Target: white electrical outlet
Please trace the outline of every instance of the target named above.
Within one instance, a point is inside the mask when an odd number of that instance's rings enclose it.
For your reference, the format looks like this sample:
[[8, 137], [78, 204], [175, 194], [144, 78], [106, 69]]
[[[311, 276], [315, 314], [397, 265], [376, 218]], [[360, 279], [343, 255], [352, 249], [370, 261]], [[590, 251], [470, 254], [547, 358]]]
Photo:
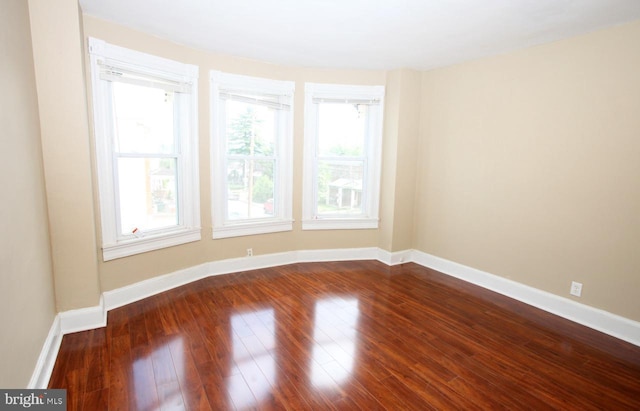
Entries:
[[247, 257], [249, 257], [253, 256], [253, 252], [252, 248], [248, 248], [247, 251]]
[[575, 296], [579, 297], [581, 296], [582, 288], [583, 284], [578, 282], [572, 281], [571, 285], [570, 294]]

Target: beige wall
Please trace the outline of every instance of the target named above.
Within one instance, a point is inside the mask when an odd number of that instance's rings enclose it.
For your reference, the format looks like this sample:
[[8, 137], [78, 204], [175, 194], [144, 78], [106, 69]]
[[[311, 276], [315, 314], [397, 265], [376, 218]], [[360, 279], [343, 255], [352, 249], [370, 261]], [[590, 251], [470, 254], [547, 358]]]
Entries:
[[53, 264], [56, 292], [56, 303], [59, 311], [95, 306], [99, 303], [100, 293], [98, 276], [93, 199], [85, 85], [83, 70], [83, 53], [80, 16], [77, 0], [28, 0], [29, 8], [43, 151]]
[[[247, 248], [253, 248], [254, 254], [267, 254], [293, 250], [370, 247], [378, 245], [378, 230], [320, 231], [301, 231], [301, 217], [304, 96], [304, 82], [385, 85], [386, 72], [380, 71], [323, 70], [281, 66], [211, 53], [187, 47], [85, 15], [83, 19], [85, 36], [95, 37], [116, 45], [199, 66], [199, 118], [201, 221], [203, 229], [201, 241], [106, 262], [100, 260], [99, 267], [102, 290], [106, 291], [159, 275], [211, 261], [244, 256]], [[293, 192], [294, 230], [290, 232], [212, 240], [211, 221], [209, 142], [209, 72], [213, 69], [234, 73], [283, 80], [295, 81], [294, 124], [294, 183]], [[96, 223], [99, 228], [99, 218], [96, 214]]]
[[379, 247], [392, 252], [412, 249], [412, 232], [413, 234], [417, 157], [418, 151], [421, 97], [421, 72], [405, 69], [388, 71], [386, 85], [383, 154], [383, 167], [380, 224]]
[[4, 153], [0, 166], [0, 186], [3, 190], [0, 205], [0, 328], [0, 388], [23, 388], [28, 384], [39, 354], [55, 316], [54, 296], [40, 136], [38, 111], [29, 25], [28, 4], [22, 0], [3, 0], [0, 14], [0, 108], [0, 129], [0, 152]]
[[502, 56], [480, 60], [423, 74], [420, 163], [418, 177], [415, 248], [431, 254], [486, 271], [568, 298], [570, 283], [574, 279], [585, 284], [579, 302], [640, 321], [640, 111], [640, 21], [629, 24]]

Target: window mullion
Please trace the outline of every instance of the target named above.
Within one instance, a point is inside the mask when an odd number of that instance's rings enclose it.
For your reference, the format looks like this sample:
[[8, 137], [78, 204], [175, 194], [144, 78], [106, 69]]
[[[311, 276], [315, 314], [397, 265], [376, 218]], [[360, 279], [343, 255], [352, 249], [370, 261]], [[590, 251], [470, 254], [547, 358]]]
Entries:
[[181, 154], [176, 152], [172, 153], [144, 153], [122, 152], [114, 152], [114, 156], [115, 155], [122, 158], [177, 158], [181, 156]]
[[252, 155], [254, 156], [249, 155], [231, 154], [227, 155], [225, 157], [231, 160], [245, 160], [245, 159], [258, 161], [265, 160], [263, 161], [273, 160], [277, 159], [277, 156], [260, 156]]
[[321, 161], [346, 162], [361, 162], [366, 160], [367, 156], [317, 156], [318, 160]]

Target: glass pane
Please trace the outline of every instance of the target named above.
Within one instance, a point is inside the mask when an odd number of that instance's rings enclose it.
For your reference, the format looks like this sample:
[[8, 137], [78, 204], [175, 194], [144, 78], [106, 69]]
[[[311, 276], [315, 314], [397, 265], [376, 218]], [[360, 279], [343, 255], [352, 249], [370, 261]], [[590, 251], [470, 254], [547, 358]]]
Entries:
[[132, 234], [137, 227], [137, 236], [147, 230], [169, 227], [178, 225], [178, 214], [176, 172], [176, 158], [118, 158], [119, 193], [121, 224], [121, 231], [123, 235]]
[[327, 214], [340, 214], [349, 215], [362, 214], [363, 161], [346, 161], [342, 162], [332, 161], [318, 161], [317, 211], [318, 215]]
[[276, 110], [272, 108], [259, 105], [235, 101], [226, 101], [226, 122], [227, 154], [233, 155], [260, 156], [274, 156], [275, 148], [276, 124]]
[[227, 220], [235, 220], [272, 217], [275, 213], [274, 192], [274, 182], [275, 160], [229, 160], [227, 168], [228, 195], [227, 200]]
[[168, 154], [174, 152], [174, 93], [155, 88], [141, 86], [123, 83], [113, 82], [113, 99], [114, 121], [116, 151], [124, 153], [161, 153]]
[[366, 122], [368, 115], [369, 106], [360, 104], [348, 104], [320, 103], [318, 109], [318, 147], [320, 156], [354, 156], [359, 157], [364, 155]]

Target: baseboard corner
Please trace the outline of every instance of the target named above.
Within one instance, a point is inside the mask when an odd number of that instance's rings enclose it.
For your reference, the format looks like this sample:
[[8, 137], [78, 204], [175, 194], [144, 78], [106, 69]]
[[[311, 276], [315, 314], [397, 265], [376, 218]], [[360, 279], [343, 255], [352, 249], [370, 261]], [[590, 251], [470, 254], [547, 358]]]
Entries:
[[98, 328], [106, 326], [106, 313], [103, 296], [101, 296], [99, 303], [97, 306], [65, 311], [58, 314], [60, 321], [60, 327], [62, 334], [66, 334]]

